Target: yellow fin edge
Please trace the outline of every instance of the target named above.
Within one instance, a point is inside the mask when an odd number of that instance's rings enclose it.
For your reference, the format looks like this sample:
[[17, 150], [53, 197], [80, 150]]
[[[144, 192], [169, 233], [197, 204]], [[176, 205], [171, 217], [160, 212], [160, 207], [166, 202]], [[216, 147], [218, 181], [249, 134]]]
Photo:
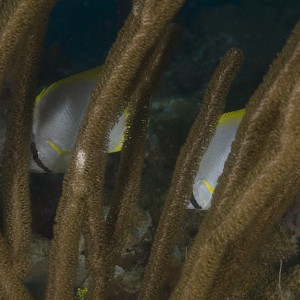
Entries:
[[93, 68], [74, 75], [68, 77], [60, 80], [43, 89], [36, 97], [35, 99], [35, 103], [36, 105], [50, 92], [61, 86], [63, 84], [69, 83], [75, 80], [83, 78], [89, 78], [94, 77], [98, 74], [100, 73], [102, 67], [100, 66]]
[[222, 115], [219, 120], [219, 125], [223, 124], [224, 122], [236, 120], [241, 120], [243, 117], [245, 113], [245, 109], [241, 109], [239, 110], [230, 112], [222, 114]]

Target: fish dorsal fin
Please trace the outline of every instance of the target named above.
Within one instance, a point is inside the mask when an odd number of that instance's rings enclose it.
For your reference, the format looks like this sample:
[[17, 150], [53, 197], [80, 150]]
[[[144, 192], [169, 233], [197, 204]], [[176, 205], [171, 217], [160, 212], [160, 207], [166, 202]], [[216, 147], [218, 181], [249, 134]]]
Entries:
[[219, 120], [219, 125], [225, 125], [223, 124], [232, 121], [240, 121], [243, 117], [245, 113], [245, 109], [241, 109], [239, 110], [230, 112], [222, 114], [222, 115]]
[[35, 100], [35, 104], [37, 104], [49, 93], [55, 90], [65, 84], [71, 83], [72, 82], [78, 79], [88, 78], [92, 78], [96, 76], [100, 73], [102, 67], [100, 66], [87, 70], [82, 72], [68, 77], [60, 80], [52, 84], [46, 88], [45, 88], [37, 95]]

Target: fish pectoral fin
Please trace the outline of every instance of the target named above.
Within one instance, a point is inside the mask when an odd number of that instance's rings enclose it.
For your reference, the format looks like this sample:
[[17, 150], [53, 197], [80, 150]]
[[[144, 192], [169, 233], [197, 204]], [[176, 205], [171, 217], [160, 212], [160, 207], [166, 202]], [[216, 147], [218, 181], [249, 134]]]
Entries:
[[203, 179], [200, 181], [202, 181], [211, 194], [213, 194], [214, 190], [214, 188], [209, 184], [207, 180]]
[[60, 148], [57, 144], [51, 141], [47, 141], [47, 142], [55, 151], [57, 153], [61, 156], [64, 156], [70, 153], [68, 150], [64, 150]]

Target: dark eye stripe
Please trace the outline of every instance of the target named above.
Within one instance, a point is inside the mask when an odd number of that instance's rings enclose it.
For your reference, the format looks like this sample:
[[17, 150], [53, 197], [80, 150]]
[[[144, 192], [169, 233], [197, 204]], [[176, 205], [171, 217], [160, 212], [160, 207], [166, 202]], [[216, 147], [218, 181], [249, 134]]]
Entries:
[[199, 205], [193, 195], [192, 195], [190, 199], [190, 201], [194, 208], [199, 209], [201, 209], [201, 205], [200, 207]]
[[32, 141], [30, 145], [30, 149], [32, 154], [33, 160], [37, 165], [40, 168], [44, 171], [48, 173], [52, 173], [52, 171], [43, 164], [43, 163], [38, 156], [38, 152], [36, 148], [36, 145], [34, 141]]

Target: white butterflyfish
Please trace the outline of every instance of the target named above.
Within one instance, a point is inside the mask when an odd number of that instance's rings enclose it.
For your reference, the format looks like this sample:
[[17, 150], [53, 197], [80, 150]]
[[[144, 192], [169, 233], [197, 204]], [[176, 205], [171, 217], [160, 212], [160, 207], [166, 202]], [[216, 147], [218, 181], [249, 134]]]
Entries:
[[[61, 173], [65, 172], [68, 164], [71, 150], [75, 142], [80, 125], [94, 89], [98, 78], [100, 74], [100, 67], [92, 69], [69, 77], [57, 82], [44, 89], [36, 98], [33, 119], [32, 137], [31, 148], [33, 158], [32, 159], [30, 170], [37, 172], [44, 172]], [[109, 139], [108, 152], [116, 152], [121, 150], [123, 144], [126, 118], [126, 113], [124, 112], [113, 126], [110, 132]]]
[[225, 162], [230, 152], [232, 143], [236, 135], [237, 130], [244, 115], [246, 109], [241, 109], [233, 112], [225, 113], [221, 116], [217, 125], [216, 131], [200, 163], [193, 185], [193, 195], [187, 208], [192, 209], [201, 209], [206, 210], [210, 208], [213, 193], [220, 175], [222, 174]]

